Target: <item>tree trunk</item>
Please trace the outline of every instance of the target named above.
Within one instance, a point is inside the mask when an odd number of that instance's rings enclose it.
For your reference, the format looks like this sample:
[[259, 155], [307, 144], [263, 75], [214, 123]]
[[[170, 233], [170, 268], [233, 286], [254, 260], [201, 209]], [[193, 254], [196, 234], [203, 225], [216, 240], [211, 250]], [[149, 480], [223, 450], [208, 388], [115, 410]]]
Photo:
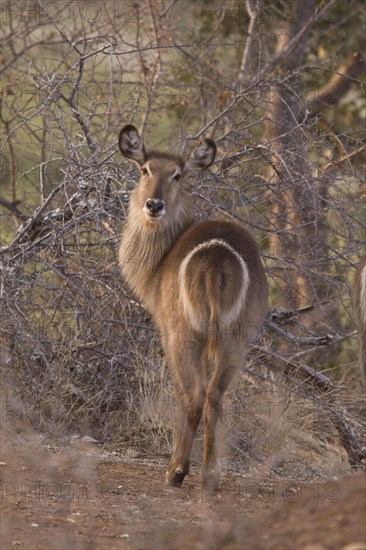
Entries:
[[[318, 207], [312, 174], [305, 149], [306, 141], [306, 128], [299, 122], [302, 106], [299, 82], [292, 78], [278, 78], [276, 84], [271, 87], [269, 96], [267, 130], [272, 153], [272, 159], [269, 176], [271, 184], [273, 211], [273, 232], [270, 243], [272, 256], [281, 259], [278, 268], [278, 282], [283, 294], [284, 306], [291, 308], [301, 308], [314, 301], [315, 287], [311, 273], [316, 269], [318, 250], [314, 245], [318, 227]], [[280, 34], [277, 43], [277, 53], [284, 52], [284, 58], [281, 65], [284, 72], [288, 73], [300, 64], [308, 38], [308, 29], [301, 36], [296, 49], [286, 58], [285, 51], [290, 41], [307, 23], [312, 16], [313, 2], [307, 1], [296, 4], [298, 17], [292, 27]]]

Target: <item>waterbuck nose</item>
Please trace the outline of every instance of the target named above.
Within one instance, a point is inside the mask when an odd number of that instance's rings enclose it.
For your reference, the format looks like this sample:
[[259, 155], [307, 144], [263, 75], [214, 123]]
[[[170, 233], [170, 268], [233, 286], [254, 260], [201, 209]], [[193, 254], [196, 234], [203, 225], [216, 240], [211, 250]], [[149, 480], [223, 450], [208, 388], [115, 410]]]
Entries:
[[162, 211], [164, 209], [165, 205], [164, 201], [160, 199], [148, 199], [145, 204], [146, 209], [150, 211], [153, 215], [155, 215]]

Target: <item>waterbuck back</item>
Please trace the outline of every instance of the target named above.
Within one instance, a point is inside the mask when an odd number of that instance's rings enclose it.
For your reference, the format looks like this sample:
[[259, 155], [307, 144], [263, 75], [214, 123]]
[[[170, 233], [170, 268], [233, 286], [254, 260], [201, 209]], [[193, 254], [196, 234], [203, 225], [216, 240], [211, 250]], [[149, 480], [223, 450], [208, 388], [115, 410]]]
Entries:
[[366, 257], [359, 264], [356, 270], [353, 287], [353, 303], [356, 316], [356, 321], [358, 329], [359, 345], [359, 356], [361, 375], [361, 381], [363, 389], [366, 391]]
[[206, 139], [196, 147], [186, 161], [178, 156], [146, 149], [135, 127], [127, 125], [120, 132], [119, 143], [122, 154], [136, 164], [140, 172], [140, 181], [131, 194], [128, 216], [120, 244], [119, 257], [122, 274], [133, 291], [152, 315], [160, 333], [163, 347], [170, 369], [176, 396], [176, 423], [173, 454], [167, 470], [166, 481], [172, 485], [179, 486], [188, 472], [191, 450], [196, 431], [202, 416], [204, 428], [203, 483], [217, 489], [219, 477], [215, 447], [215, 432], [223, 395], [235, 373], [242, 363], [250, 341], [257, 333], [267, 309], [267, 284], [257, 244], [249, 232], [238, 224], [226, 221], [195, 222], [193, 214], [193, 201], [187, 178], [188, 173], [194, 173], [208, 168], [215, 159], [216, 145], [212, 140]]

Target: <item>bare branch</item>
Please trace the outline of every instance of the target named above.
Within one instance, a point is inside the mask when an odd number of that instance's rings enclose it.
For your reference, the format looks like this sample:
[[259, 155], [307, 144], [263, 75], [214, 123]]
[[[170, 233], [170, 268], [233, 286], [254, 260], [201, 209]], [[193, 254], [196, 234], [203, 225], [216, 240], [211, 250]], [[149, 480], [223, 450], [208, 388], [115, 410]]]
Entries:
[[268, 319], [265, 321], [265, 325], [273, 331], [285, 338], [286, 340], [299, 346], [305, 345], [318, 346], [323, 346], [333, 342], [333, 336], [329, 334], [323, 336], [315, 337], [305, 337], [307, 338], [293, 336], [293, 335], [281, 328], [272, 321]]
[[250, 19], [247, 33], [247, 37], [245, 46], [237, 79], [239, 83], [243, 83], [248, 72], [248, 66], [251, 55], [254, 38], [254, 33], [257, 20], [259, 13], [259, 1], [248, 0], [246, 3], [246, 8]]
[[366, 149], [366, 145], [362, 145], [362, 146], [351, 152], [342, 156], [339, 158], [333, 161], [328, 163], [323, 167], [319, 170], [319, 175], [322, 175], [330, 169], [338, 166], [344, 162], [349, 161], [353, 158], [361, 153]]

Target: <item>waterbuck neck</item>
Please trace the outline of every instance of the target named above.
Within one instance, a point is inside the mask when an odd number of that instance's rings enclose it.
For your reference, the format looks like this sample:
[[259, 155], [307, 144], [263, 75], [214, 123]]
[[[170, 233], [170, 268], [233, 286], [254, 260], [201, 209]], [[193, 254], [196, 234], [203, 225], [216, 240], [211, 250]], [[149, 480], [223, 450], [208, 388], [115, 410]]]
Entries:
[[133, 209], [129, 213], [123, 233], [119, 251], [119, 262], [125, 279], [132, 290], [144, 303], [149, 310], [149, 295], [153, 292], [158, 276], [158, 268], [165, 255], [169, 251], [181, 234], [194, 223], [192, 208], [187, 209], [181, 204], [179, 210], [175, 211], [174, 219], [164, 224], [159, 222], [155, 225], [141, 221], [134, 214]]

